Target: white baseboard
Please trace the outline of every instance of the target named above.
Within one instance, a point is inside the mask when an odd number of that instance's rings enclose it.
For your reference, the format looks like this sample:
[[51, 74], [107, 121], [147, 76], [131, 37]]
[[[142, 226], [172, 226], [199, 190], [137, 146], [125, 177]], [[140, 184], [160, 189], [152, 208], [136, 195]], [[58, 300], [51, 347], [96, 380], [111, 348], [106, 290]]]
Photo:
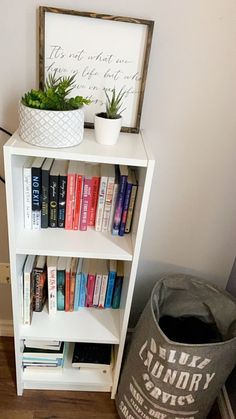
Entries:
[[13, 324], [12, 320], [1, 320], [0, 318], [0, 336], [13, 337]]
[[227, 387], [223, 386], [219, 396], [217, 400], [218, 404], [222, 419], [235, 419], [235, 415], [234, 414], [231, 405], [226, 388]]

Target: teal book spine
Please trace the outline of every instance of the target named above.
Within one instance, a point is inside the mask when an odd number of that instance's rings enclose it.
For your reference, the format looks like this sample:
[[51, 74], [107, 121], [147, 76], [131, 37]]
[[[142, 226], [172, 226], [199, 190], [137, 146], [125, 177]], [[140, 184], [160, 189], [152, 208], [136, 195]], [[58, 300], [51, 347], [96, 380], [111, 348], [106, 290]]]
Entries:
[[87, 275], [83, 273], [81, 275], [80, 289], [79, 296], [79, 307], [83, 307], [85, 306], [87, 290]]
[[74, 302], [74, 311], [78, 311], [79, 305], [79, 297], [80, 291], [81, 275], [82, 275], [81, 272], [80, 273], [76, 273], [75, 291]]
[[57, 274], [57, 310], [59, 311], [63, 311], [65, 308], [65, 271], [58, 271]]
[[116, 273], [115, 271], [111, 271], [109, 272], [108, 281], [107, 290], [106, 294], [105, 303], [105, 308], [110, 308], [112, 304], [112, 300], [114, 287], [115, 283]]

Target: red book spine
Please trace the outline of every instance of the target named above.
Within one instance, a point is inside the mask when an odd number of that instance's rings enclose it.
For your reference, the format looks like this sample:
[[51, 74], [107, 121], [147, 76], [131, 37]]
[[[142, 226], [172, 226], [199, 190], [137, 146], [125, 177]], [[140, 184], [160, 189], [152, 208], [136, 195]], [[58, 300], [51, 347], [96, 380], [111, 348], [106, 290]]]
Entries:
[[87, 290], [86, 303], [86, 307], [90, 307], [93, 306], [93, 297], [95, 284], [96, 276], [92, 274], [88, 274], [87, 285]]
[[77, 175], [76, 177], [75, 196], [75, 207], [74, 212], [73, 229], [78, 231], [79, 225], [80, 214], [82, 197], [83, 189], [83, 176], [81, 175]]
[[91, 194], [90, 207], [88, 213], [88, 225], [91, 226], [95, 226], [96, 212], [97, 207], [98, 197], [100, 182], [100, 177], [95, 177], [95, 175], [92, 179], [91, 190]]
[[66, 212], [65, 225], [65, 229], [72, 230], [73, 228], [73, 224], [74, 206], [74, 202], [75, 196], [74, 198], [75, 189], [76, 175], [74, 174], [68, 174], [67, 182], [67, 186], [66, 205]]
[[66, 271], [65, 282], [65, 311], [69, 311], [70, 305], [70, 271]]
[[88, 218], [88, 212], [91, 195], [91, 179], [89, 178], [85, 178], [84, 180], [84, 184], [82, 202], [81, 212], [80, 223], [80, 230], [85, 231], [87, 230]]

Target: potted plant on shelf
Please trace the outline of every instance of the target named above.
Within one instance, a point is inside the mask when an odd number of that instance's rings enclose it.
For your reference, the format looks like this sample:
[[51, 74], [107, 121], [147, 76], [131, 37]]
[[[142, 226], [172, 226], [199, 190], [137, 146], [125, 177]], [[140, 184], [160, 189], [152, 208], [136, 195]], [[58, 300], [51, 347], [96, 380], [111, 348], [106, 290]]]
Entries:
[[105, 89], [106, 101], [106, 112], [101, 112], [95, 115], [95, 133], [96, 141], [101, 144], [106, 145], [115, 145], [118, 139], [121, 127], [122, 119], [121, 113], [125, 110], [124, 109], [120, 110], [122, 106], [122, 100], [125, 94], [123, 88], [117, 93], [114, 87], [110, 98], [106, 90]]
[[31, 90], [24, 95], [21, 100], [19, 110], [20, 123], [19, 128], [19, 134], [22, 140], [34, 145], [45, 147], [67, 147], [77, 145], [83, 140], [84, 124], [84, 116], [83, 105], [88, 105], [91, 101], [81, 96], [67, 97], [75, 87], [75, 75], [66, 77], [56, 77], [56, 73], [49, 75], [45, 83], [44, 90]]

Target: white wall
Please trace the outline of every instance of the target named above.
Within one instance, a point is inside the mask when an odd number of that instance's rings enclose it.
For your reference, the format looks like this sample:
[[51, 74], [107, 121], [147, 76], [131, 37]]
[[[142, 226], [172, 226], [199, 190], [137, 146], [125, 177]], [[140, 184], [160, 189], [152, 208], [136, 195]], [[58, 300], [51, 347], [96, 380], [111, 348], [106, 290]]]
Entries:
[[236, 100], [236, 4], [234, 0], [145, 0], [122, 0], [118, 2], [89, 0], [74, 1], [70, 0], [44, 1], [20, 0], [0, 0], [0, 26], [1, 30], [0, 47], [1, 54], [0, 87], [0, 124], [12, 131], [18, 127], [17, 102], [24, 92], [37, 84], [37, 36], [36, 11], [39, 4], [43, 5], [140, 17], [156, 21], [143, 110], [142, 124], [150, 143], [157, 161], [143, 244], [133, 307], [134, 317], [142, 307], [156, 279], [164, 272], [185, 271], [210, 279], [223, 286], [226, 282], [236, 253], [236, 205], [235, 180], [236, 160], [236, 120], [235, 116]]

